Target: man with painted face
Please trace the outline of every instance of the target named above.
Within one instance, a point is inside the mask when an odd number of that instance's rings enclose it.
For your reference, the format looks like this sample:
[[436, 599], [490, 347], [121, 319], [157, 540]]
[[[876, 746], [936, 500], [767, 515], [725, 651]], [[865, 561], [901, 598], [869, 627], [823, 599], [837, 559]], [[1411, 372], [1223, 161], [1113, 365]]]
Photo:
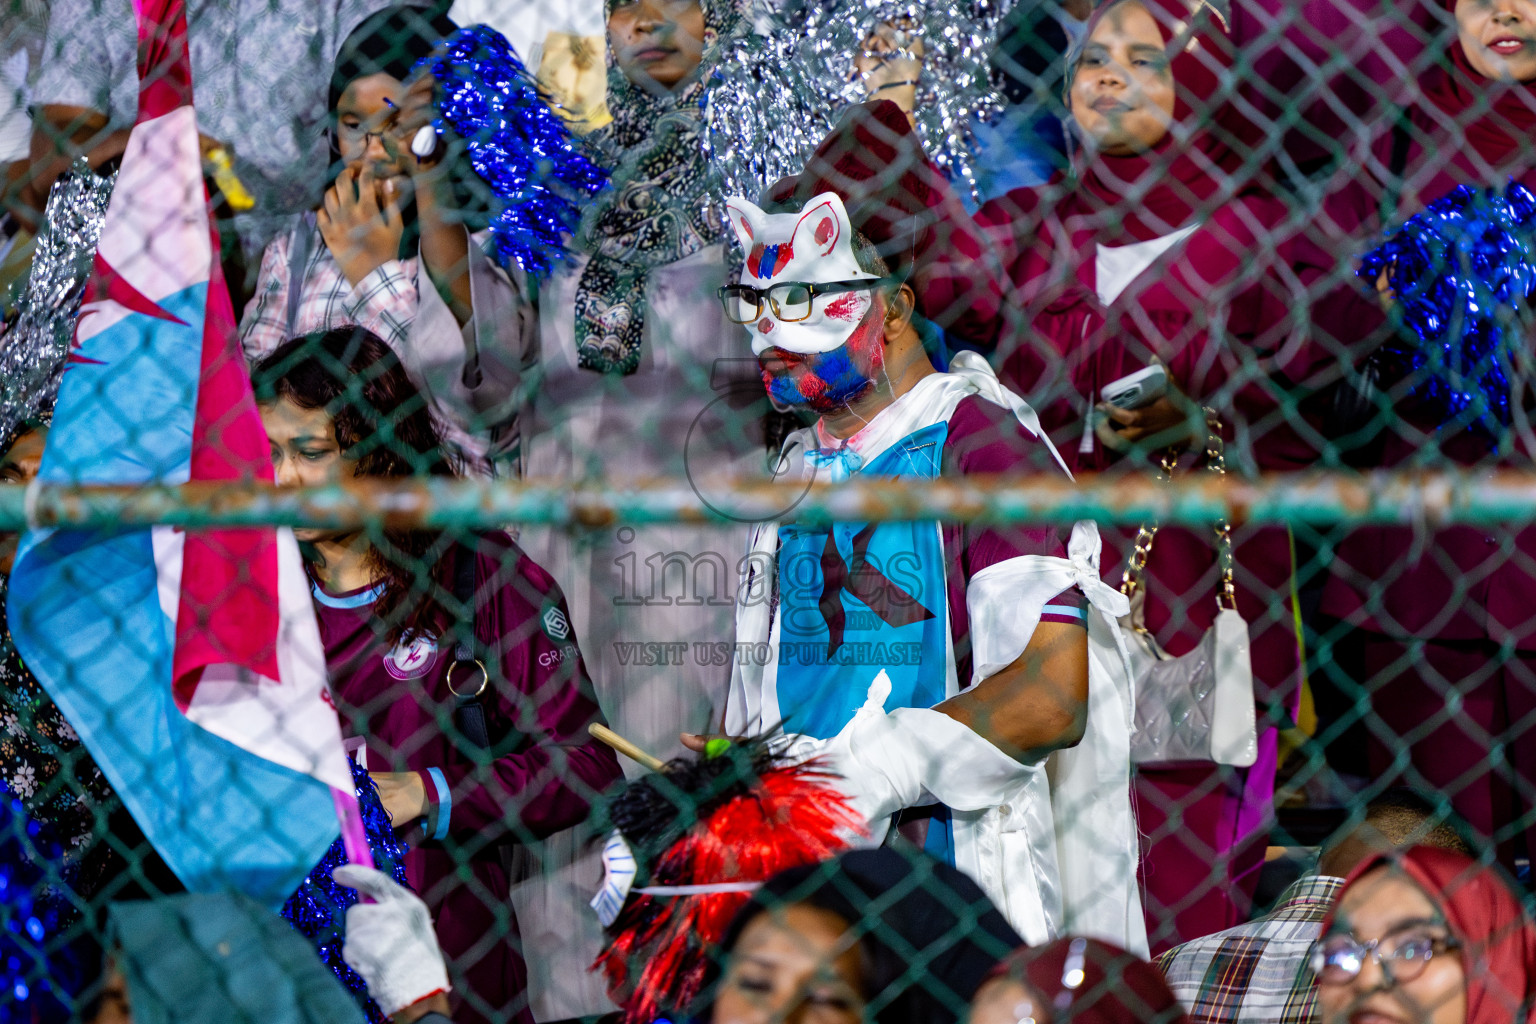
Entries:
[[[1113, 625], [1126, 600], [1098, 579], [1099, 534], [1091, 522], [1078, 523], [1066, 540], [1051, 526], [996, 527], [930, 522], [757, 526], [737, 610], [738, 648], [769, 655], [737, 659], [727, 709], [726, 729], [735, 736], [783, 731], [796, 751], [829, 758], [877, 842], [896, 818], [903, 832], [974, 876], [1029, 942], [1041, 942], [1069, 927], [1145, 951], [1146, 941], [1135, 884], [1135, 838], [1129, 811], [1129, 688]], [[854, 229], [839, 194], [825, 191], [786, 212], [766, 212], [742, 198], [727, 201], [728, 217], [745, 257], [739, 282], [719, 289], [728, 320], [746, 327], [769, 393], [820, 418], [787, 439], [780, 457], [780, 478], [844, 480], [856, 475], [910, 478], [1066, 470], [1027, 404], [1002, 388], [982, 359], [963, 352], [945, 373], [934, 371], [917, 330], [914, 293]], [[1052, 803], [1071, 801], [1072, 815], [1053, 816]], [[704, 738], [684, 737], [698, 750]]]

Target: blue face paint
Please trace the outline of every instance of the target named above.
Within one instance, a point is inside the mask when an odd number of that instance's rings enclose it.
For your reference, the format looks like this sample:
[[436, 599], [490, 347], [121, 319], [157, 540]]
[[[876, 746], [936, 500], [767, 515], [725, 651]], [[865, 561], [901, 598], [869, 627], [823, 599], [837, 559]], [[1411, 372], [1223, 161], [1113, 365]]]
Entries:
[[764, 369], [763, 376], [765, 385], [772, 396], [783, 404], [808, 407], [815, 411], [823, 413], [843, 408], [873, 384], [873, 380], [857, 367], [846, 345], [825, 353], [800, 356], [804, 372], [797, 376], [790, 373], [774, 374]]
[[823, 353], [791, 353], [781, 349], [769, 350], [780, 358], [795, 361], [805, 371], [797, 375], [787, 372], [771, 373], [765, 368], [762, 373], [765, 386], [771, 395], [783, 404], [807, 407], [821, 415], [843, 408], [873, 385], [876, 377], [883, 372], [884, 363], [882, 322], [877, 304], [855, 328], [844, 345]]

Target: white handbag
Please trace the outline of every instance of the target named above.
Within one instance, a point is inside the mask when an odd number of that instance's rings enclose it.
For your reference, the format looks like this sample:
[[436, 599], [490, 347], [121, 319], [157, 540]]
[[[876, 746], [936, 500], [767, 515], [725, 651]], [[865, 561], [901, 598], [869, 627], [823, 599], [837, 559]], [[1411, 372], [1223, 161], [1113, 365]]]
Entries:
[[[1229, 526], [1224, 520], [1215, 526], [1221, 576], [1216, 620], [1193, 650], [1176, 658], [1162, 649], [1145, 625], [1146, 567], [1157, 531], [1156, 523], [1141, 527], [1120, 588], [1131, 600], [1131, 611], [1119, 620], [1129, 657], [1135, 696], [1135, 727], [1131, 742], [1131, 760], [1137, 765], [1164, 766], [1186, 763], [1215, 763], [1247, 767], [1257, 758], [1255, 700], [1247, 623], [1236, 608], [1232, 545]], [[1213, 472], [1225, 473], [1219, 421], [1207, 410], [1211, 428], [1207, 445], [1208, 465]], [[1171, 477], [1171, 459], [1164, 464]]]

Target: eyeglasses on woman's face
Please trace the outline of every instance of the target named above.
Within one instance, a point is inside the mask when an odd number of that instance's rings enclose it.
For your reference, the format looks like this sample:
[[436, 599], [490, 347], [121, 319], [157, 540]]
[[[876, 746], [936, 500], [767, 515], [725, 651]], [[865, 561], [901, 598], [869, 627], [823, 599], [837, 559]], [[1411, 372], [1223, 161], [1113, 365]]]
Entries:
[[765, 303], [777, 320], [788, 323], [803, 321], [811, 315], [816, 296], [872, 289], [885, 283], [888, 278], [872, 278], [860, 280], [820, 283], [794, 282], [780, 282], [763, 289], [743, 284], [723, 285], [718, 291], [727, 319], [734, 323], [745, 324], [756, 322], [761, 316]]
[[1458, 949], [1459, 943], [1439, 928], [1424, 926], [1405, 929], [1364, 943], [1347, 933], [1337, 933], [1327, 936], [1315, 943], [1311, 952], [1311, 967], [1321, 985], [1345, 985], [1357, 978], [1369, 958], [1376, 962], [1390, 986], [1410, 982], [1420, 976], [1433, 958]]

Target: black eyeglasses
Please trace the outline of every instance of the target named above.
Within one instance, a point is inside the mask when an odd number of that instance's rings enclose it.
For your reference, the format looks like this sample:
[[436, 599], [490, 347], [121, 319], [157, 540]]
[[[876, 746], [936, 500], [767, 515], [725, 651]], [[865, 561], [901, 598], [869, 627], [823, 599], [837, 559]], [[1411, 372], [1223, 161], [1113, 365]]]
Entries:
[[1419, 932], [1410, 932], [1400, 936], [1389, 936], [1363, 943], [1348, 934], [1337, 934], [1326, 937], [1315, 943], [1311, 952], [1311, 967], [1320, 984], [1346, 984], [1358, 976], [1368, 957], [1375, 960], [1390, 986], [1411, 981], [1421, 975], [1433, 956], [1458, 949], [1460, 944], [1453, 938]]
[[727, 318], [733, 323], [744, 324], [755, 322], [761, 315], [765, 299], [775, 318], [783, 322], [798, 322], [810, 317], [815, 296], [862, 290], [871, 290], [888, 282], [890, 278], [881, 277], [860, 280], [822, 283], [780, 282], [763, 289], [743, 284], [724, 285], [717, 290]]
[[378, 138], [381, 142], [398, 132], [398, 121], [399, 111], [392, 102], [386, 101], [389, 105], [388, 111], [383, 111], [359, 124], [351, 125], [338, 121], [336, 127], [337, 135], [339, 139], [350, 144], [360, 144], [366, 146], [371, 139]]

